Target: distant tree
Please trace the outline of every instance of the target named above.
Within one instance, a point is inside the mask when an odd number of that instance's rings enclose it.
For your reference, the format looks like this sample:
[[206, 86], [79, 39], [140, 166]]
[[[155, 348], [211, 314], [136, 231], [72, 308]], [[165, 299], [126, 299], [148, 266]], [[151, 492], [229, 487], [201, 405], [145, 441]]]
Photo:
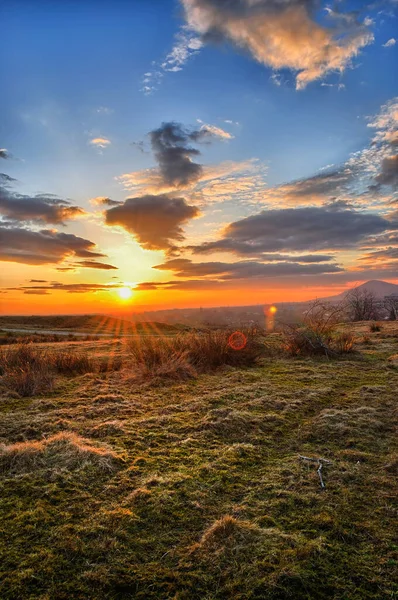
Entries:
[[349, 291], [346, 296], [346, 303], [349, 319], [352, 321], [361, 321], [376, 320], [378, 316], [377, 300], [374, 294], [368, 290], [356, 287]]
[[384, 300], [384, 306], [387, 311], [389, 316], [389, 320], [393, 321], [398, 320], [398, 296], [386, 296]]

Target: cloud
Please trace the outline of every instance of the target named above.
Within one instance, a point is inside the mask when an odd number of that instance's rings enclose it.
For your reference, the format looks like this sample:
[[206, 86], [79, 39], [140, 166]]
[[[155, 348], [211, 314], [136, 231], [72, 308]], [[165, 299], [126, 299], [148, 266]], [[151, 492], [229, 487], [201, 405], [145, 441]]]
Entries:
[[370, 264], [371, 265], [380, 262], [384, 263], [387, 261], [397, 261], [397, 270], [398, 268], [398, 247], [387, 247], [389, 248], [368, 253], [360, 257], [359, 260]]
[[323, 82], [319, 85], [321, 85], [321, 87], [335, 88], [337, 88], [338, 91], [344, 90], [346, 86], [342, 83], [340, 83], [332, 84]]
[[50, 295], [48, 291], [44, 290], [26, 290], [22, 293], [29, 295]]
[[[304, 264], [292, 261], [288, 261], [276, 263], [270, 263], [254, 261], [242, 261], [230, 263], [224, 262], [212, 262], [196, 263], [186, 259], [172, 259], [154, 267], [155, 269], [173, 272], [175, 276], [188, 279], [195, 278], [204, 278], [208, 277], [215, 278], [221, 282], [232, 280], [242, 280], [292, 276], [305, 275], [315, 275], [327, 273], [337, 273], [344, 270], [334, 263]], [[170, 285], [174, 282], [168, 282], [155, 285]]]
[[233, 135], [219, 127], [214, 125], [204, 123], [198, 118], [198, 122], [202, 124], [198, 132], [194, 132], [192, 139], [195, 139], [199, 141], [203, 140], [205, 141], [209, 138], [217, 137], [223, 140], [229, 140], [234, 139]]
[[383, 47], [388, 48], [390, 48], [396, 45], [397, 41], [395, 38], [390, 38], [384, 45], [383, 43]]
[[17, 180], [8, 175], [4, 173], [0, 173], [0, 185], [8, 186], [16, 181]]
[[376, 180], [378, 184], [385, 185], [389, 185], [396, 189], [397, 189], [398, 185], [398, 156], [396, 153], [395, 155], [389, 156], [383, 159], [380, 173], [376, 176]]
[[354, 180], [355, 176], [357, 175], [355, 165], [350, 166], [343, 164], [341, 166], [324, 170], [312, 176], [276, 186], [263, 192], [263, 202], [280, 205], [281, 203], [285, 205], [292, 204], [296, 205], [315, 204], [323, 204], [327, 201], [331, 201], [342, 195], [346, 198], [350, 193], [350, 185]]
[[204, 167], [193, 160], [202, 153], [192, 144], [209, 143], [215, 139], [228, 140], [234, 137], [221, 128], [213, 125], [202, 123], [200, 127], [188, 128], [177, 122], [164, 122], [160, 127], [148, 133], [153, 154], [158, 165], [156, 168], [146, 169], [122, 175], [119, 179], [129, 188], [137, 192], [147, 193], [162, 192], [169, 192], [176, 189], [185, 189], [193, 186], [204, 177]]
[[184, 241], [184, 234], [181, 226], [200, 214], [197, 207], [188, 205], [184, 199], [175, 197], [165, 194], [160, 195], [147, 195], [139, 197], [128, 198], [122, 205], [111, 208], [105, 211], [106, 224], [112, 226], [117, 225], [122, 227], [135, 236], [143, 248], [151, 250], [171, 250], [176, 242]]
[[226, 227], [222, 239], [212, 242], [206, 242], [190, 248], [197, 254], [212, 253], [221, 251], [234, 253], [240, 255], [257, 255], [264, 252], [293, 251], [312, 250], [310, 251], [350, 248], [370, 235], [384, 232], [391, 229], [391, 224], [384, 218], [375, 214], [369, 214], [349, 209], [330, 206], [317, 207], [312, 207], [265, 210], [256, 215], [232, 223]]
[[90, 201], [91, 204], [95, 206], [118, 206], [118, 205], [122, 204], [122, 202], [116, 201], [113, 200], [108, 197], [99, 196], [99, 197], [92, 198]]
[[373, 36], [366, 24], [359, 22], [352, 13], [343, 13], [339, 11], [330, 11], [328, 17], [330, 27], [325, 27], [315, 20], [315, 1], [308, 0], [181, 0], [189, 28], [200, 36], [204, 43], [214, 41], [226, 41], [249, 52], [255, 60], [276, 70], [287, 68], [296, 73], [296, 89], [303, 89], [309, 83], [323, 77], [330, 72], [344, 71], [362, 48], [373, 41]]
[[75, 257], [91, 259], [104, 257], [104, 254], [97, 252], [95, 243], [86, 239], [71, 234], [61, 233], [51, 230], [46, 230], [36, 231], [14, 226], [8, 227], [0, 226], [0, 260], [5, 261], [32, 265], [53, 264], [57, 264], [70, 257]]
[[173, 72], [180, 71], [185, 63], [202, 48], [203, 43], [199, 37], [195, 35], [184, 26], [181, 31], [176, 34], [176, 42], [172, 50], [161, 65], [161, 68], [165, 71], [169, 71]]
[[176, 72], [181, 71], [183, 67], [190, 58], [197, 54], [202, 47], [203, 43], [199, 36], [190, 31], [188, 27], [183, 26], [179, 32], [175, 35], [175, 43], [171, 51], [161, 63], [153, 63], [154, 70], [146, 72], [142, 80], [142, 86], [141, 91], [146, 95], [150, 95], [157, 90], [165, 72]]
[[386, 143], [394, 146], [398, 144], [398, 99], [396, 96], [380, 108], [381, 109], [376, 116], [368, 119], [368, 127], [376, 130], [373, 142], [375, 144], [381, 144]]
[[199, 155], [201, 152], [190, 145], [191, 140], [198, 141], [192, 136], [197, 136], [198, 132], [190, 132], [179, 123], [171, 122], [161, 124], [161, 127], [150, 132], [150, 138], [152, 149], [159, 166], [159, 171], [163, 182], [177, 188], [185, 186], [190, 183], [198, 180], [202, 172], [202, 166], [191, 159]]
[[6, 176], [1, 178], [5, 181], [4, 185], [0, 185], [0, 214], [8, 219], [19, 222], [33, 222], [49, 224], [65, 224], [65, 221], [71, 219], [84, 215], [85, 211], [66, 200], [57, 198], [52, 195], [40, 194], [32, 196], [19, 194], [14, 192], [9, 189], [8, 183], [15, 180]]
[[84, 260], [86, 261], [81, 261], [75, 264], [79, 267], [90, 268], [91, 268], [103, 270], [115, 270], [118, 268], [114, 266], [109, 264], [98, 262], [90, 260]]
[[96, 113], [105, 115], [109, 115], [113, 113], [114, 111], [113, 109], [105, 106], [100, 106], [96, 109]]
[[6, 148], [0, 148], [0, 158], [5, 159], [9, 158], [9, 154]]
[[91, 139], [89, 143], [94, 146], [101, 149], [104, 149], [111, 145], [111, 141], [108, 139], [104, 137], [98, 137]]
[[125, 286], [122, 284], [107, 284], [85, 283], [77, 283], [67, 284], [56, 282], [52, 282], [51, 284], [43, 286], [22, 286], [15, 288], [7, 288], [8, 290], [21, 291], [25, 294], [30, 294], [45, 295], [52, 291], [63, 291], [69, 293], [81, 293], [104, 292], [113, 291]]

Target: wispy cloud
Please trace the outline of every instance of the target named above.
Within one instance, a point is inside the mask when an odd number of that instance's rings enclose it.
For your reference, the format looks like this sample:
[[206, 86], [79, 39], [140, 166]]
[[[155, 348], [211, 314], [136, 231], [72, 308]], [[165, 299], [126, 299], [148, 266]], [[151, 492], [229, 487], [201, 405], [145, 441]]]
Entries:
[[102, 149], [104, 149], [111, 145], [111, 141], [108, 139], [104, 137], [96, 137], [92, 139], [91, 139], [89, 143], [93, 146]]
[[397, 41], [395, 38], [391, 38], [384, 44], [383, 45], [384, 48], [390, 48], [396, 45]]
[[169, 52], [162, 63], [152, 62], [152, 69], [144, 74], [141, 91], [147, 95], [152, 94], [158, 87], [165, 73], [170, 72], [176, 72], [181, 71], [190, 58], [197, 54], [202, 47], [203, 43], [200, 37], [186, 26], [183, 26], [179, 32], [175, 35], [175, 43], [170, 53]]

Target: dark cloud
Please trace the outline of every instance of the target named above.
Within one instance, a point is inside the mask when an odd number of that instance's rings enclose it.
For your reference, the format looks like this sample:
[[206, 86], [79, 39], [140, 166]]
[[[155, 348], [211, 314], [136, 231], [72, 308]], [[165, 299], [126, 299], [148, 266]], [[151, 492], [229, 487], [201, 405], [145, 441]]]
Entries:
[[0, 148], [0, 158], [2, 159], [6, 159], [10, 157], [10, 156], [7, 150], [3, 148]]
[[[374, 261], [381, 261], [398, 260], [398, 247], [390, 247], [385, 249], [371, 252], [359, 258], [359, 260], [364, 261], [371, 263]], [[398, 270], [398, 264], [397, 267]]]
[[84, 260], [86, 261], [81, 261], [77, 263], [76, 262], [76, 266], [87, 268], [101, 269], [104, 270], [115, 270], [118, 268], [114, 266], [109, 264], [97, 262], [96, 261]]
[[64, 291], [68, 293], [78, 293], [101, 292], [106, 292], [116, 290], [123, 286], [120, 284], [107, 284], [85, 283], [79, 283], [65, 284], [57, 282], [52, 282], [51, 284], [44, 286], [21, 286], [17, 288], [7, 288], [8, 290], [21, 291], [25, 294], [34, 294], [43, 295], [53, 291]]
[[287, 185], [287, 193], [294, 197], [299, 197], [329, 196], [341, 192], [352, 180], [354, 176], [353, 170], [343, 165], [340, 169], [331, 170], [320, 173], [308, 178], [297, 180]]
[[64, 224], [65, 220], [72, 219], [85, 213], [81, 208], [74, 206], [68, 201], [54, 197], [53, 195], [34, 195], [36, 196], [23, 195], [12, 192], [6, 184], [13, 180], [6, 175], [6, 181], [3, 176], [3, 181], [6, 185], [0, 186], [0, 214], [16, 222], [34, 222], [50, 224]]
[[192, 248], [195, 253], [209, 253], [223, 250], [238, 254], [255, 255], [265, 252], [316, 250], [324, 250], [349, 248], [354, 246], [368, 236], [382, 233], [392, 228], [391, 223], [381, 216], [333, 206], [291, 208], [275, 210], [265, 210], [258, 214], [230, 224], [225, 230], [223, 238], [217, 241], [204, 243]]
[[32, 280], [31, 278], [30, 283], [47, 283], [47, 280], [33, 279]]
[[385, 234], [377, 236], [371, 237], [365, 240], [364, 241], [361, 248], [363, 249], [375, 247], [380, 247], [394, 245], [398, 245], [398, 232], [391, 231]]
[[44, 290], [26, 290], [22, 293], [29, 295], [50, 295], [48, 291]]
[[155, 250], [163, 249], [170, 250], [175, 248], [172, 242], [184, 240], [182, 225], [199, 214], [198, 207], [188, 205], [183, 198], [172, 197], [166, 194], [159, 195], [147, 195], [139, 197], [128, 198], [123, 204], [105, 211], [106, 225], [117, 225], [121, 226], [136, 237], [138, 242], [146, 249]]
[[95, 197], [97, 198], [93, 198], [91, 202], [96, 205], [102, 206], [106, 206], [111, 207], [120, 205], [123, 202], [112, 200], [111, 198], [107, 197]]
[[153, 267], [156, 269], [173, 271], [177, 277], [182, 277], [186, 278], [197, 277], [215, 276], [222, 281], [240, 279], [261, 278], [303, 275], [311, 275], [323, 273], [336, 273], [344, 270], [336, 264], [302, 264], [295, 262], [267, 263], [252, 261], [242, 261], [233, 263], [217, 262], [195, 263], [187, 259], [174, 259]]
[[34, 231], [18, 227], [6, 227], [0, 226], [0, 260], [34, 265], [59, 263], [66, 258], [71, 256], [90, 259], [104, 257], [104, 254], [95, 251], [95, 243], [72, 234], [61, 233], [51, 230]]
[[203, 169], [201, 165], [193, 162], [192, 158], [200, 154], [199, 150], [193, 148], [190, 144], [198, 134], [197, 132], [190, 132], [178, 123], [172, 122], [168, 122], [163, 124], [157, 129], [152, 131], [149, 135], [153, 152], [158, 163], [160, 172], [164, 182], [175, 187], [182, 187], [196, 181], [200, 178]]
[[[7, 185], [11, 184], [17, 180], [8, 175], [4, 173], [0, 173], [0, 185], [9, 186]], [[1, 186], [0, 189], [1, 191]]]
[[381, 170], [376, 179], [377, 183], [381, 185], [387, 185], [391, 186], [396, 189], [398, 186], [398, 155], [393, 155], [383, 159], [381, 166]]

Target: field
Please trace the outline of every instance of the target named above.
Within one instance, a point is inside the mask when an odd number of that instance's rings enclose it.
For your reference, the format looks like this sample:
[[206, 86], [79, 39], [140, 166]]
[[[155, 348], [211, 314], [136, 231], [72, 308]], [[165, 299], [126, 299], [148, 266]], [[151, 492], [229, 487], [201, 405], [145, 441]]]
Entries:
[[[1, 391], [0, 450], [0, 599], [5, 600], [97, 600], [152, 599], [197, 600], [246, 599], [377, 600], [398, 598], [397, 505], [398, 442], [396, 437], [398, 373], [398, 323], [383, 323], [380, 331], [370, 331], [369, 323], [355, 324], [355, 351], [335, 360], [324, 357], [290, 357], [272, 350], [252, 368], [228, 365], [175, 380], [160, 373], [155, 377], [139, 377], [125, 360], [127, 342], [107, 340], [57, 343], [35, 347], [52, 352], [71, 349], [85, 353], [97, 366], [107, 361], [119, 367], [80, 373], [58, 372], [50, 391], [26, 397], [3, 386]], [[321, 473], [325, 488], [321, 487], [317, 464], [299, 456], [325, 460]], [[271, 337], [272, 349], [278, 340]]]

